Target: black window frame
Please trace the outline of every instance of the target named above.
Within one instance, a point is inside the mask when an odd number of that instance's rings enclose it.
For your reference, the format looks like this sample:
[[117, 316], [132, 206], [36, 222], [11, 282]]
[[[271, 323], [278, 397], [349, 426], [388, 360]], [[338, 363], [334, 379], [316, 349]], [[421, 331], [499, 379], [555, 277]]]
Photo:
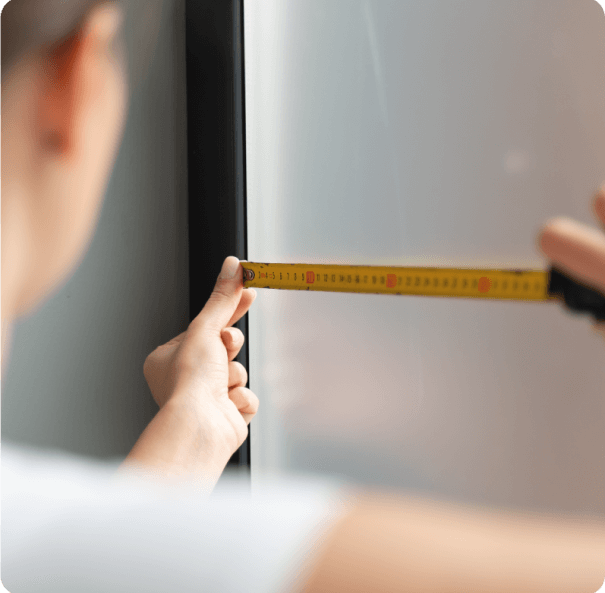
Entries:
[[[188, 169], [188, 204], [190, 321], [199, 313], [211, 294], [224, 259], [230, 254], [247, 261], [246, 164], [245, 139], [245, 101], [243, 0], [186, 0], [186, 62]], [[230, 459], [228, 466], [237, 466], [250, 473], [250, 427], [248, 437]], [[236, 359], [249, 371], [248, 340], [248, 315], [234, 325], [244, 333], [245, 343]]]

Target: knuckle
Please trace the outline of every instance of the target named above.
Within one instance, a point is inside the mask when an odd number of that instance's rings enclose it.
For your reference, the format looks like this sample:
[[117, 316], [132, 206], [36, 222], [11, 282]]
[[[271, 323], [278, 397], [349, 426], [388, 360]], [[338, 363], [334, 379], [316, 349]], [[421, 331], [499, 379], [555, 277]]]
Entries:
[[248, 402], [247, 413], [256, 414], [258, 410], [260, 402], [256, 394], [249, 389], [246, 388], [246, 398]]
[[232, 372], [234, 373], [238, 380], [239, 384], [246, 385], [248, 376], [246, 368], [238, 361], [231, 361], [230, 364]]
[[244, 332], [240, 329], [236, 327], [226, 327], [223, 331], [227, 332], [231, 337], [233, 339], [233, 343], [243, 342], [245, 338], [244, 337]]
[[229, 290], [228, 286], [221, 281], [219, 281], [216, 285], [208, 300], [211, 301], [221, 301], [231, 299], [232, 295]]
[[249, 431], [248, 426], [245, 422], [242, 422], [238, 431], [238, 438], [239, 440], [238, 449], [240, 445], [241, 446], [246, 439], [248, 435]]
[[245, 338], [243, 332], [238, 328], [233, 327], [229, 329], [231, 334], [233, 338], [234, 344], [242, 344], [245, 340]]

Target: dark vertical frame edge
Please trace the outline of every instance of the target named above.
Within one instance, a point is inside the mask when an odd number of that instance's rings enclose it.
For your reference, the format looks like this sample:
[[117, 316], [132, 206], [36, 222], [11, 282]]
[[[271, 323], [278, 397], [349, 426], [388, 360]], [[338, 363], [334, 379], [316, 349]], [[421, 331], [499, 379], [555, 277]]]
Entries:
[[[224, 259], [233, 254], [241, 260], [247, 260], [245, 113], [243, 0], [186, 0], [186, 60], [187, 106], [189, 265], [190, 293], [190, 321], [198, 314], [210, 296]], [[247, 439], [229, 461], [228, 466], [240, 466], [250, 471], [250, 433]], [[248, 341], [248, 321], [246, 316], [235, 325], [245, 334], [245, 344], [236, 359], [249, 370]]]

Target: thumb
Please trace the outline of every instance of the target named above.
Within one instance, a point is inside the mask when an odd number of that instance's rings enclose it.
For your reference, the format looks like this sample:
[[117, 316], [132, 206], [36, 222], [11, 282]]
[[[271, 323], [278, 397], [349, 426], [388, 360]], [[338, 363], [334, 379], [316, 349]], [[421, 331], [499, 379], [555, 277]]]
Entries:
[[243, 288], [243, 270], [238, 259], [233, 256], [229, 256], [225, 260], [213, 291], [203, 309], [192, 323], [206, 326], [219, 331], [226, 327], [235, 312], [240, 301]]

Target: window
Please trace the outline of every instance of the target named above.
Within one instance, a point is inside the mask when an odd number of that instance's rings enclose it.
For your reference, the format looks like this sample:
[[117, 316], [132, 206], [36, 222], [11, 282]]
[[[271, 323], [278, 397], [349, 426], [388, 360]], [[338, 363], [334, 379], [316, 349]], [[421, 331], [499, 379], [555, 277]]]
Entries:
[[[593, 225], [589, 198], [605, 176], [603, 11], [593, 0], [554, 4], [548, 0], [403, 1], [399, 0], [244, 0], [246, 189], [247, 195], [247, 257], [249, 261], [516, 268], [546, 268], [535, 242], [539, 228], [548, 218], [562, 214]], [[554, 304], [261, 290], [249, 316], [250, 385], [262, 403], [250, 430], [252, 481], [264, 472], [336, 472], [356, 482], [413, 489], [472, 502], [567, 511], [604, 511], [602, 493], [605, 483], [602, 449], [605, 372], [602, 348], [583, 321]], [[222, 56], [206, 47], [217, 67], [223, 67]], [[189, 109], [203, 107], [190, 91]]]

